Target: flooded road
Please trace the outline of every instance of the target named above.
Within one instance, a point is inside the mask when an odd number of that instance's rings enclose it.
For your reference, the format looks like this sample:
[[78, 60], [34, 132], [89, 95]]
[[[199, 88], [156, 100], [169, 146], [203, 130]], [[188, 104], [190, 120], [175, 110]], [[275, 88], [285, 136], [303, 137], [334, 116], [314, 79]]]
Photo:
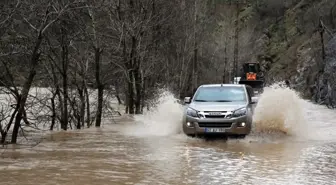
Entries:
[[[327, 109], [301, 100], [290, 100], [295, 104], [299, 102], [303, 115], [299, 116], [298, 107], [286, 104], [285, 100], [273, 103], [284, 98], [281, 94], [291, 99], [291, 94], [280, 92], [278, 98], [274, 97], [272, 106], [260, 101], [267, 109], [259, 109], [259, 114], [271, 114], [271, 107], [273, 107], [273, 119], [269, 115], [263, 117], [270, 125], [265, 127], [265, 123], [257, 123], [263, 128], [267, 127], [271, 130], [291, 130], [288, 135], [278, 132], [267, 133], [256, 131], [246, 138], [239, 140], [235, 139], [207, 141], [200, 139], [188, 138], [179, 132], [179, 126], [180, 106], [168, 98], [158, 107], [158, 111], [150, 115], [135, 117], [136, 122], [119, 121], [119, 124], [106, 124], [100, 129], [93, 128], [77, 131], [55, 133], [46, 136], [42, 143], [32, 148], [7, 149], [3, 151], [0, 161], [0, 167], [1, 185], [9, 185], [18, 184], [22, 185], [41, 184], [69, 185], [114, 184], [136, 184], [140, 185], [151, 184], [169, 184], [173, 185], [190, 184], [200, 185], [211, 184], [255, 184], [284, 185], [319, 184], [328, 185], [336, 184], [336, 111]], [[285, 117], [277, 114], [284, 104], [293, 115], [287, 112]], [[266, 96], [264, 102], [269, 102]]]

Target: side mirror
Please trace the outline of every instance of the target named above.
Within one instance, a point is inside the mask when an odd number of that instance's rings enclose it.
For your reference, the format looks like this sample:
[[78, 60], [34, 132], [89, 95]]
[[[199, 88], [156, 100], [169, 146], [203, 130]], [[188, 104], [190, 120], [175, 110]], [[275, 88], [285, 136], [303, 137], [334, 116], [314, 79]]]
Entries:
[[189, 104], [191, 101], [191, 97], [185, 97], [184, 99], [184, 103], [187, 104]]
[[251, 104], [256, 104], [258, 101], [258, 97], [252, 97], [251, 100]]

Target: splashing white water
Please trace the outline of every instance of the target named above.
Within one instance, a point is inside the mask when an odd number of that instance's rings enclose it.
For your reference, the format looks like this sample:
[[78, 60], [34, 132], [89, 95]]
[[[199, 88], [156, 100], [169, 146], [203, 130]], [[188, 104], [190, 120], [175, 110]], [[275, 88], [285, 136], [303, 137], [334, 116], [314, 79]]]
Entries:
[[154, 110], [146, 112], [142, 115], [134, 115], [135, 124], [127, 128], [127, 133], [132, 135], [143, 136], [163, 136], [174, 135], [182, 132], [182, 124], [181, 124], [183, 113], [183, 106], [176, 101], [178, 101], [171, 92], [163, 90], [159, 95], [157, 105]]
[[[301, 135], [309, 129], [301, 124], [305, 122], [304, 109], [305, 101], [299, 97], [299, 95], [293, 90], [282, 86], [282, 83], [277, 83], [265, 88], [259, 99], [257, 107], [255, 108], [253, 129], [252, 136], [259, 136], [265, 134], [270, 134], [274, 136], [278, 134], [296, 136]], [[134, 115], [135, 124], [126, 128], [126, 133], [129, 134], [139, 136], [166, 136], [178, 134], [182, 132], [182, 126], [181, 122], [184, 111], [183, 106], [176, 101], [178, 101], [171, 92], [164, 90], [159, 94], [157, 105], [154, 110], [147, 112], [142, 115]]]
[[279, 133], [287, 135], [300, 135], [302, 130], [302, 123], [305, 123], [303, 108], [303, 101], [295, 91], [283, 86], [283, 83], [277, 83], [265, 88], [259, 99], [257, 107], [255, 109], [253, 131], [256, 133], [272, 133], [274, 134]]

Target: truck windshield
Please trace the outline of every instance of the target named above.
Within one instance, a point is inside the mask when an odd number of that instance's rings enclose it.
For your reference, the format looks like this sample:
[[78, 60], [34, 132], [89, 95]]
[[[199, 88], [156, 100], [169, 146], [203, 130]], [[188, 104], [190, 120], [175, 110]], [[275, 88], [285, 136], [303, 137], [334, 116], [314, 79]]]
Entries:
[[255, 64], [246, 64], [244, 67], [244, 71], [245, 73], [248, 72], [258, 73], [259, 71], [259, 65]]
[[242, 87], [228, 86], [224, 86], [222, 87], [202, 87], [198, 89], [194, 97], [194, 101], [199, 102], [246, 102], [246, 96], [245, 89]]

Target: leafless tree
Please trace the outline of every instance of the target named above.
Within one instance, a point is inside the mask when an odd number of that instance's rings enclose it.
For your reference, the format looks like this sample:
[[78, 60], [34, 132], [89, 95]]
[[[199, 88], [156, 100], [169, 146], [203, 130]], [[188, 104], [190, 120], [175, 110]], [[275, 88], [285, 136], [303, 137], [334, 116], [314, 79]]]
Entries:
[[[93, 1], [58, 0], [29, 2], [21, 0], [16, 0], [2, 4], [3, 10], [0, 14], [0, 37], [2, 41], [0, 45], [0, 82], [2, 87], [0, 95], [10, 100], [0, 105], [0, 132], [2, 136], [1, 142], [5, 143], [7, 135], [13, 127], [11, 142], [16, 143], [20, 128], [23, 124], [35, 126], [45, 125], [51, 130], [58, 128], [65, 130], [73, 128], [80, 129], [93, 125], [100, 127], [106, 115], [114, 111], [110, 100], [116, 98], [119, 105], [123, 104], [126, 108], [125, 112], [129, 114], [142, 114], [145, 108], [149, 109], [154, 105], [160, 88], [169, 89], [179, 97], [192, 95], [196, 87], [204, 83], [229, 83], [232, 79], [233, 75], [237, 75], [240, 64], [249, 60], [275, 59], [279, 57], [268, 51], [272, 42], [276, 42], [274, 30], [265, 30], [262, 25], [256, 25], [257, 21], [267, 20], [282, 24], [286, 9], [292, 6], [304, 6], [292, 1], [236, 0], [216, 1], [186, 0], [180, 1], [176, 0], [108, 1], [99, 0]], [[334, 35], [333, 18], [335, 3], [325, 0], [325, 7], [333, 7], [321, 15], [320, 25], [325, 24], [324, 29], [319, 29], [323, 48], [330, 39], [329, 32]], [[256, 55], [255, 50], [262, 50], [253, 45], [263, 32], [267, 40], [263, 45], [267, 48]], [[333, 97], [334, 86], [329, 77], [327, 97]], [[279, 38], [280, 42], [288, 44], [295, 41], [295, 37], [290, 38], [284, 33], [284, 38]], [[304, 19], [302, 17], [294, 27], [303, 27]], [[321, 65], [321, 73], [325, 74], [325, 65]], [[327, 50], [320, 56], [327, 56]]]

